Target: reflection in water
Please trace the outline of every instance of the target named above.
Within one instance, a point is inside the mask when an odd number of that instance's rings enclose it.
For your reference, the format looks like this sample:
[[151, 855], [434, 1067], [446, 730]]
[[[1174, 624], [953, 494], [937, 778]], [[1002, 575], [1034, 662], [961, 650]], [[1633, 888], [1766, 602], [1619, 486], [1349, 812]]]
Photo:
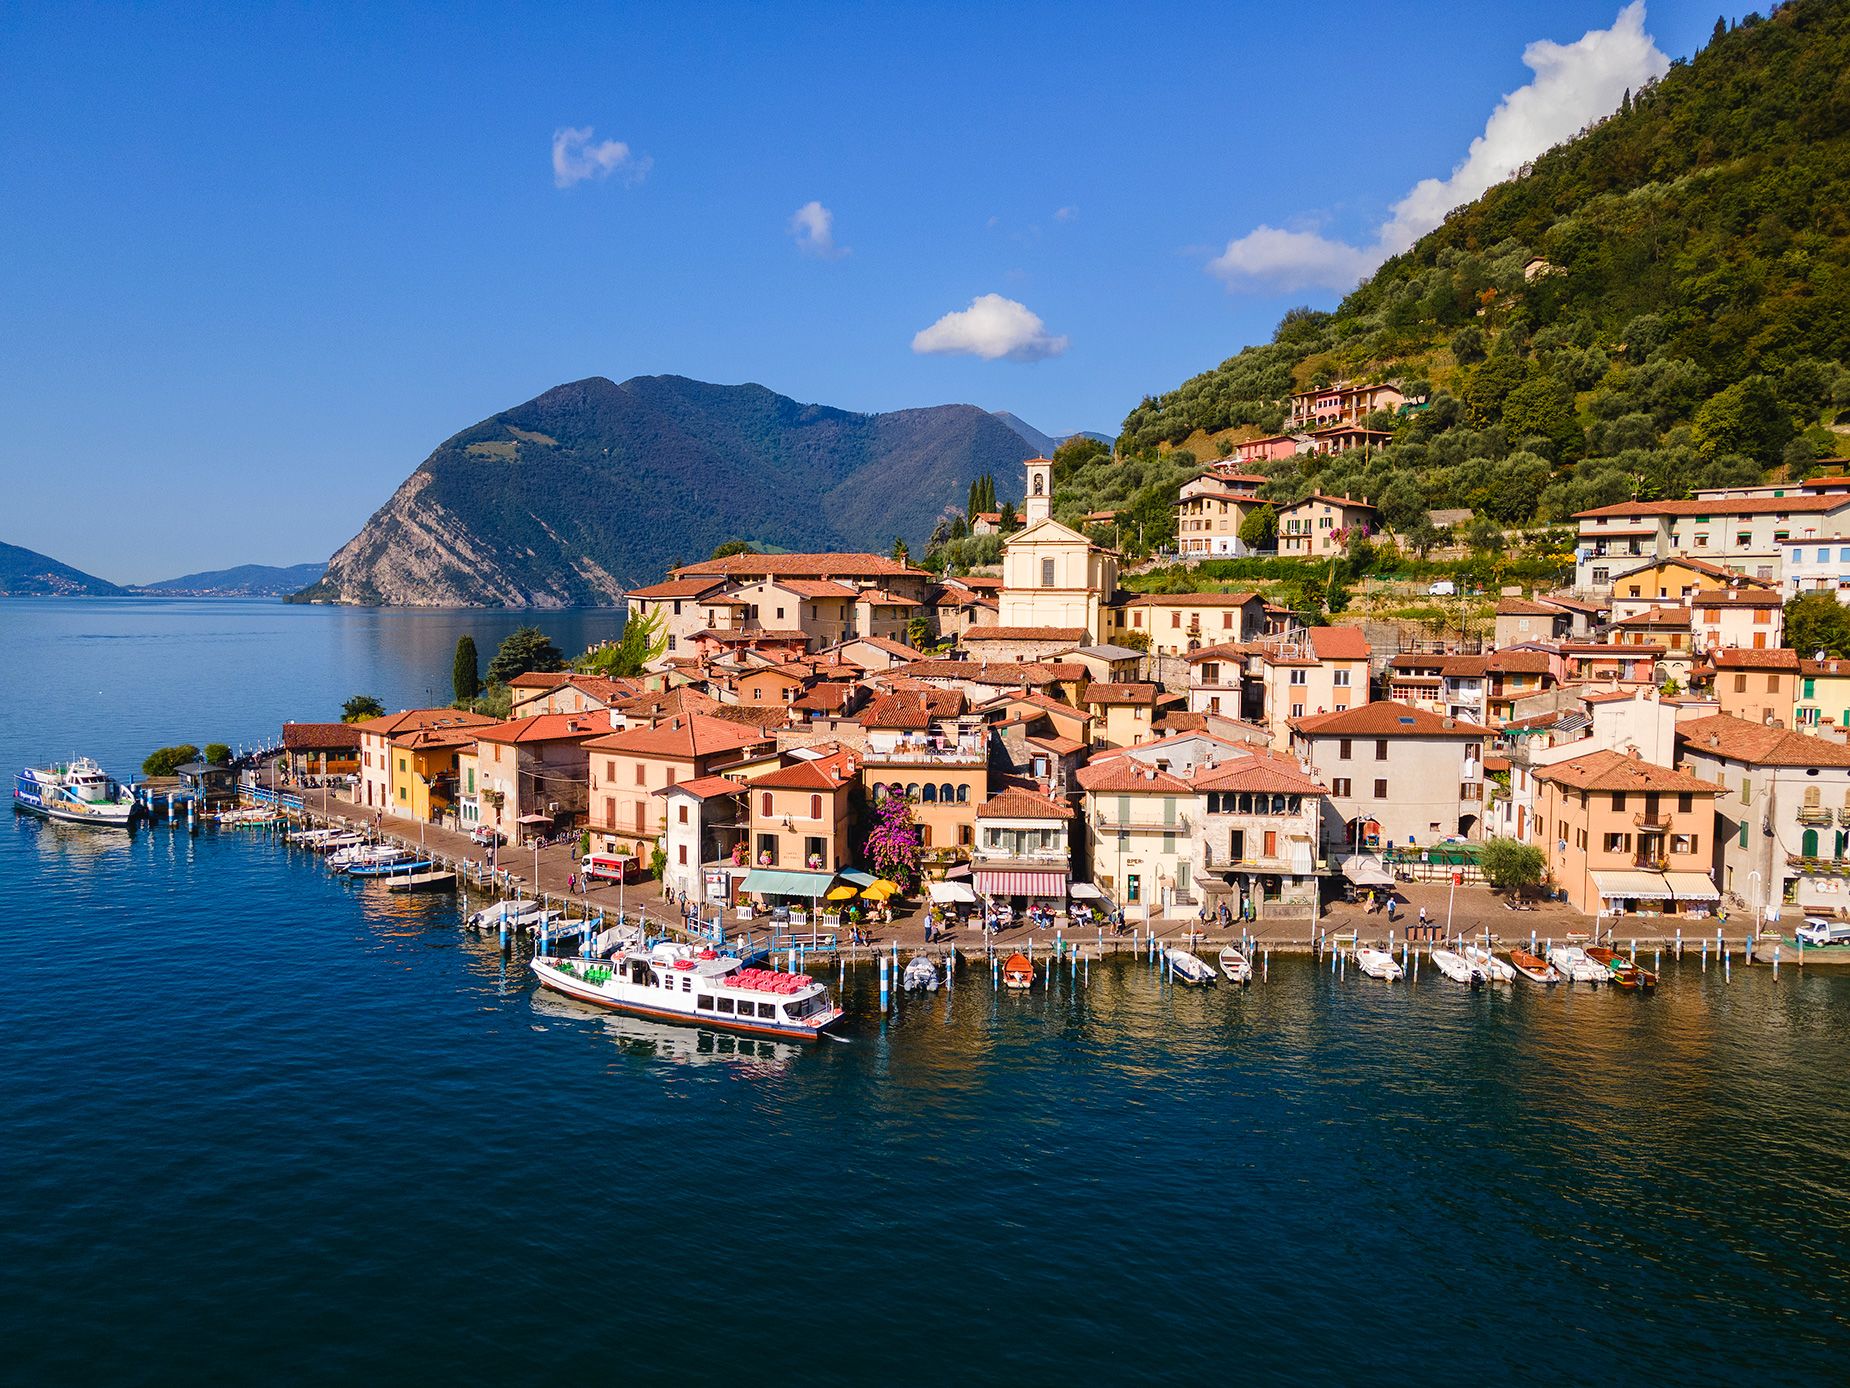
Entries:
[[529, 1001], [535, 1017], [588, 1024], [613, 1040], [621, 1053], [681, 1065], [727, 1064], [746, 1074], [768, 1076], [785, 1068], [805, 1048], [791, 1043], [712, 1030], [694, 1025], [677, 1025], [626, 1015], [535, 988]]

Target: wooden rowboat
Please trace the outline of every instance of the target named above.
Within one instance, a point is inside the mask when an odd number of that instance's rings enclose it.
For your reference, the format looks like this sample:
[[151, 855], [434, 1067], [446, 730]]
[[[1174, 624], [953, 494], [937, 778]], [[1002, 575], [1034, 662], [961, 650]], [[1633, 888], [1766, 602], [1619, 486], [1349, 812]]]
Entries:
[[1024, 955], [1018, 952], [1011, 955], [1003, 964], [1003, 983], [1006, 988], [1017, 990], [1025, 990], [1031, 988], [1035, 980], [1035, 971], [1031, 961]]
[[1540, 984], [1553, 985], [1561, 981], [1560, 975], [1548, 961], [1526, 951], [1512, 948], [1509, 953], [1509, 961], [1516, 971], [1525, 978]]

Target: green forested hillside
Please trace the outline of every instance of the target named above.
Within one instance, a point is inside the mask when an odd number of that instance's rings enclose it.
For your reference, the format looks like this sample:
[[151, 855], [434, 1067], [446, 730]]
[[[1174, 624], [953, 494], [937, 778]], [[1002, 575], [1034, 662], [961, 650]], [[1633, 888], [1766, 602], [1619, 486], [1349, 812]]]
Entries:
[[1251, 348], [1129, 413], [1118, 442], [1121, 455], [1146, 457], [1201, 430], [1229, 440], [1280, 429], [1289, 392], [1339, 380], [1398, 380], [1430, 405], [1370, 422], [1395, 432], [1386, 449], [1274, 464], [1268, 493], [1287, 498], [1315, 489], [1369, 495], [1397, 530], [1412, 531], [1429, 508], [1468, 507], [1507, 523], [1566, 518], [1577, 510], [1633, 497], [1680, 496], [1696, 485], [1744, 481], [1844, 452], [1850, 414], [1850, 5], [1840, 0], [1793, 0], [1772, 14], [1718, 27], [1708, 46], [1599, 124], [1463, 209], [1352, 292], [1333, 313], [1293, 309], [1268, 344]]

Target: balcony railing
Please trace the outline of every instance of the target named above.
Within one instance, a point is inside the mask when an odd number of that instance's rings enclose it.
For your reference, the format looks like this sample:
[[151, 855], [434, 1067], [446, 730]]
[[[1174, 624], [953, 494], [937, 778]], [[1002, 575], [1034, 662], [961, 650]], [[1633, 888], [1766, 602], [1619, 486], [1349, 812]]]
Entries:
[[987, 761], [987, 749], [979, 744], [941, 747], [899, 747], [889, 751], [865, 750], [862, 759], [864, 764], [872, 766], [903, 765], [984, 765]]
[[974, 867], [995, 867], [1012, 863], [1043, 864], [1068, 864], [1071, 860], [1071, 852], [1067, 847], [1026, 849], [1015, 852], [1006, 846], [997, 847], [981, 846], [971, 850]]
[[1099, 812], [1093, 822], [1095, 829], [1107, 832], [1147, 832], [1188, 833], [1191, 828], [1190, 815], [1179, 814], [1173, 823], [1140, 820], [1135, 818], [1121, 819], [1113, 812]]
[[1801, 824], [1813, 826], [1827, 826], [1832, 824], [1835, 814], [1831, 808], [1818, 806], [1803, 806], [1797, 812], [1797, 818]]
[[1669, 865], [1667, 857], [1647, 854], [1635, 854], [1633, 860], [1633, 867], [1661, 872], [1667, 870]]
[[1650, 832], [1667, 832], [1670, 824], [1668, 813], [1661, 811], [1641, 811], [1633, 815], [1633, 823], [1640, 829]]

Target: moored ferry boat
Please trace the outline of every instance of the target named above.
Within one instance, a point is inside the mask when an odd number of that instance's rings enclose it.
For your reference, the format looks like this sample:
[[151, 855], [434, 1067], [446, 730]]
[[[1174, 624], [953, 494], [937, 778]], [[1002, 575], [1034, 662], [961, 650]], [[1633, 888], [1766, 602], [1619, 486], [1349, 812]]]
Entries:
[[128, 829], [150, 812], [130, 790], [109, 777], [95, 761], [81, 757], [69, 763], [45, 768], [27, 768], [18, 774], [14, 791], [14, 809], [59, 821]]
[[651, 948], [627, 947], [608, 959], [537, 956], [531, 964], [541, 985], [566, 996], [633, 1015], [763, 1035], [813, 1040], [845, 1016], [824, 987], [810, 976], [743, 966], [742, 961], [705, 947], [659, 942]]

